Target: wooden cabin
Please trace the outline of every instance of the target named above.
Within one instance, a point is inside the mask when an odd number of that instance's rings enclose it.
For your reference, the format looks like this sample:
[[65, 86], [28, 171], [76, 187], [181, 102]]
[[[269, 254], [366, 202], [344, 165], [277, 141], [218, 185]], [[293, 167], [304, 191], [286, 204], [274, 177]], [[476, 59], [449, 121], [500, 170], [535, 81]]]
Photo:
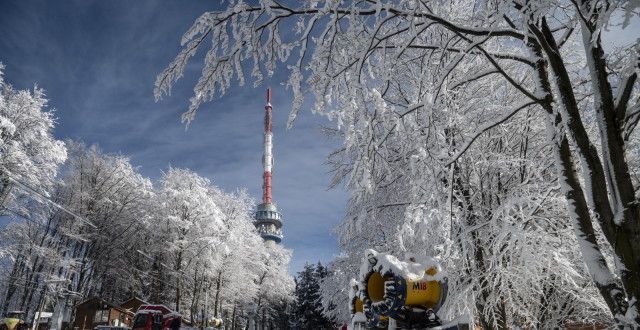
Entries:
[[113, 326], [120, 326], [131, 327], [135, 313], [136, 312], [110, 303], [100, 298], [94, 297], [77, 304], [75, 308], [75, 317], [73, 325], [74, 328], [80, 330], [91, 330], [100, 325]]
[[137, 297], [133, 297], [128, 300], [124, 302], [119, 305], [120, 307], [132, 312], [135, 314], [139, 307], [143, 305], [148, 305], [149, 303]]

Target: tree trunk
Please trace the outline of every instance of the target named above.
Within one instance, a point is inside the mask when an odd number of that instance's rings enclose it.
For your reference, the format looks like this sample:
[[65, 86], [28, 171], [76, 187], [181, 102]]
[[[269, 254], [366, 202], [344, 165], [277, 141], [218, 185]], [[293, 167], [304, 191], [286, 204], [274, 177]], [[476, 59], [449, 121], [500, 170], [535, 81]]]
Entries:
[[596, 113], [599, 125], [603, 157], [603, 162], [611, 204], [614, 216], [613, 221], [608, 227], [614, 227], [613, 231], [606, 232], [607, 237], [620, 259], [624, 267], [619, 267], [622, 281], [629, 300], [640, 298], [640, 209], [635, 197], [635, 192], [625, 154], [622, 125], [627, 106], [621, 103], [616, 110], [612, 89], [608, 79], [607, 66], [600, 36], [594, 39], [592, 32], [593, 27], [588, 26], [583, 21], [581, 29], [583, 37], [588, 66], [591, 75]]
[[[194, 271], [193, 284], [194, 282], [192, 293], [191, 303], [189, 308], [191, 320], [195, 320], [198, 312], [198, 306], [200, 297], [200, 293], [202, 289], [203, 285], [203, 279], [199, 280], [197, 275], [198, 271], [197, 265]], [[204, 328], [205, 319], [204, 318], [204, 310], [202, 310], [202, 315], [203, 319], [202, 322], [203, 326], [200, 328]]]
[[180, 311], [180, 300], [181, 296], [180, 287], [181, 283], [180, 278], [180, 274], [182, 263], [182, 251], [179, 251], [177, 257], [175, 270], [176, 272], [176, 284], [175, 305], [175, 311], [178, 312]]
[[222, 271], [219, 271], [218, 276], [216, 282], [216, 291], [214, 305], [214, 317], [218, 318], [218, 309], [220, 297], [220, 292], [221, 284], [222, 278], [221, 280]]
[[[542, 50], [547, 56], [549, 65], [553, 71], [559, 93], [561, 107], [565, 110], [562, 114], [553, 115], [551, 100], [542, 105], [549, 114], [549, 124], [554, 128], [552, 133], [557, 147], [558, 161], [557, 168], [569, 206], [569, 212], [574, 224], [574, 229], [589, 272], [597, 287], [615, 318], [619, 320], [624, 316], [628, 308], [623, 289], [617, 283], [614, 276], [608, 268], [596, 240], [587, 200], [592, 202], [592, 208], [598, 219], [605, 235], [618, 254], [615, 242], [610, 239], [615, 231], [613, 213], [606, 187], [605, 175], [597, 150], [590, 140], [582, 123], [571, 80], [560, 54], [558, 47], [543, 17], [540, 29], [536, 26], [530, 26], [530, 30], [535, 34], [540, 46], [531, 47], [534, 52], [540, 56], [537, 69], [543, 88], [548, 95], [552, 95], [546, 65], [542, 58]], [[583, 168], [582, 173], [587, 189], [583, 190], [573, 166], [572, 154], [566, 137], [570, 137], [575, 145], [577, 154]], [[568, 130], [567, 136], [555, 136], [562, 121]]]
[[[475, 263], [475, 271], [479, 274], [479, 287], [480, 297], [476, 299], [475, 304], [482, 327], [488, 330], [493, 329], [493, 319], [485, 315], [485, 305], [490, 292], [486, 288], [487, 281], [485, 276], [486, 272], [484, 261], [484, 253], [477, 230], [471, 231], [471, 239], [473, 251], [473, 260], [466, 260], [470, 265]], [[460, 169], [455, 161], [452, 165], [452, 180], [451, 184], [459, 197], [457, 203], [458, 208], [464, 212], [465, 224], [468, 228], [472, 228], [478, 224], [478, 218], [475, 214], [471, 200], [471, 193], [460, 177]], [[446, 128], [444, 132], [448, 142], [454, 147], [456, 145], [452, 128]], [[460, 236], [457, 240], [463, 250], [462, 239]], [[471, 267], [468, 267], [468, 274], [470, 275]]]
[[235, 330], [236, 328], [236, 308], [237, 308], [235, 303], [234, 303], [232, 315], [232, 324], [231, 328]]

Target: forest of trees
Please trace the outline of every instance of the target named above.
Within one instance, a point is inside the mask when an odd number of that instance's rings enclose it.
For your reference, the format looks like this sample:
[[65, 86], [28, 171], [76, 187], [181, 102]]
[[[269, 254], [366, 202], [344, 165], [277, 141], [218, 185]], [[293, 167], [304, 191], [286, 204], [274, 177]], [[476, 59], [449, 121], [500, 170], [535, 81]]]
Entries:
[[598, 323], [613, 327], [640, 328], [640, 135], [636, 129], [640, 119], [640, 41], [635, 37], [623, 41], [612, 37], [640, 19], [638, 1], [624, 0], [363, 0], [313, 0], [309, 1], [227, 0], [222, 10], [203, 13], [181, 38], [182, 50], [156, 78], [155, 99], [168, 96], [193, 59], [202, 59], [202, 71], [182, 120], [190, 123], [201, 105], [226, 93], [233, 84], [260, 83], [279, 72], [288, 72], [287, 86], [294, 94], [288, 124], [292, 126], [303, 105], [335, 123], [324, 131], [343, 144], [327, 157], [333, 176], [331, 185], [344, 185], [350, 193], [347, 212], [336, 230], [342, 252], [329, 265], [306, 266], [295, 281], [286, 273], [291, 253], [280, 246], [266, 247], [251, 224], [252, 201], [245, 192], [225, 193], [206, 179], [186, 169], [168, 168], [156, 182], [142, 176], [125, 156], [108, 154], [77, 141], [57, 141], [51, 134], [56, 123], [41, 90], [15, 90], [0, 77], [0, 216], [13, 220], [0, 233], [0, 309], [25, 309], [29, 318], [40, 305], [70, 314], [73, 303], [95, 294], [115, 303], [135, 295], [170, 306], [195, 320], [209, 297], [209, 313], [224, 318], [228, 328], [322, 328], [349, 322], [348, 281], [356, 275], [365, 250], [371, 248], [406, 259], [433, 257], [443, 265], [448, 279], [448, 298], [439, 314], [444, 320], [465, 314], [485, 329], [560, 328], [571, 322]]
[[125, 156], [102, 153], [97, 147], [74, 141], [58, 141], [53, 137], [54, 113], [48, 110], [42, 89], [16, 90], [3, 80], [0, 66], [0, 217], [9, 222], [0, 232], [0, 312], [19, 310], [26, 312], [25, 318], [30, 323], [38, 309], [60, 312], [67, 321], [73, 319], [73, 305], [90, 297], [99, 297], [116, 304], [135, 296], [157, 304], [165, 304], [192, 320], [199, 320], [208, 297], [207, 315], [222, 318], [227, 329], [244, 329], [248, 326], [268, 325], [279, 321], [281, 310], [291, 304], [294, 287], [293, 279], [287, 272], [291, 252], [278, 245], [266, 246], [252, 224], [253, 200], [244, 192], [226, 193], [206, 179], [187, 169], [168, 168], [156, 183], [141, 175]]
[[273, 1], [231, 0], [223, 10], [203, 13], [182, 37], [182, 50], [156, 79], [156, 99], [168, 95], [200, 48], [206, 50], [201, 73], [183, 120], [189, 123], [202, 104], [226, 93], [232, 84], [259, 83], [279, 70], [289, 70], [287, 85], [294, 94], [289, 121], [292, 125], [302, 105], [311, 104], [311, 112], [324, 115], [336, 123], [328, 132], [344, 142], [329, 158], [336, 184], [344, 184], [351, 193], [347, 214], [337, 230], [343, 253], [329, 265], [329, 276], [322, 281], [323, 306], [346, 306], [324, 311], [333, 319], [348, 321], [347, 288], [366, 247], [404, 257], [430, 255], [440, 260], [449, 274], [449, 297], [441, 313], [444, 319], [466, 314], [486, 329], [530, 328], [558, 328], [571, 321], [596, 321], [634, 328], [640, 326], [640, 268], [639, 137], [636, 128], [640, 118], [640, 46], [635, 36], [625, 42], [616, 42], [606, 30], [624, 31], [631, 20], [639, 20], [637, 1], [586, 0], [488, 1], [357, 0]]

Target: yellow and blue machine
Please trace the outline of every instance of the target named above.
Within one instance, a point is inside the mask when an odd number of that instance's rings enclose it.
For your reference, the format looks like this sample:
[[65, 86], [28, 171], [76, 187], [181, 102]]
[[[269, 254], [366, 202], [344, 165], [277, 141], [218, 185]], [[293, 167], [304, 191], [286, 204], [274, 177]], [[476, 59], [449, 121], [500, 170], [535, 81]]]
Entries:
[[351, 328], [357, 330], [375, 328], [382, 328], [388, 325], [388, 316], [377, 315], [371, 312], [370, 305], [365, 305], [360, 296], [360, 283], [352, 278], [349, 294], [350, 301], [349, 305], [351, 317]]
[[441, 266], [432, 263], [424, 265], [411, 260], [407, 261], [400, 261], [393, 256], [369, 250], [366, 253], [361, 267], [358, 296], [361, 300], [368, 327], [381, 328], [386, 327], [390, 319], [400, 324], [419, 324], [427, 327], [439, 325], [439, 321], [435, 313], [440, 309], [447, 296], [447, 278], [441, 275]]
[[[372, 301], [372, 310], [379, 314], [389, 316], [395, 316], [403, 307], [414, 308], [437, 311], [445, 300], [447, 287], [446, 280], [412, 279], [405, 278], [390, 271], [383, 273], [372, 271], [366, 277], [365, 296]], [[431, 276], [436, 275], [438, 269], [433, 267], [425, 270], [425, 274]]]

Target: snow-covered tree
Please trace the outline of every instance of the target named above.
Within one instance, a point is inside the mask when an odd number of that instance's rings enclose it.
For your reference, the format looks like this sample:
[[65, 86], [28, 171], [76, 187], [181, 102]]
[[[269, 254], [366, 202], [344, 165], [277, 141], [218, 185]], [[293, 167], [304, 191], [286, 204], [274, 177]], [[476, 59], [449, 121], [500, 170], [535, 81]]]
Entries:
[[[277, 2], [268, 0], [255, 2], [231, 1], [225, 10], [203, 14], [182, 38], [183, 50], [156, 80], [156, 98], [168, 93], [198, 49], [208, 47], [201, 74], [183, 121], [192, 121], [200, 104], [224, 93], [235, 80], [244, 85], [247, 72], [256, 84], [282, 64], [290, 70], [288, 84], [294, 94], [291, 124], [308, 93], [314, 96], [313, 110], [336, 120], [338, 135], [344, 138], [344, 148], [335, 153], [337, 181], [345, 182], [353, 195], [344, 227], [356, 233], [343, 238], [356, 249], [361, 239], [372, 247], [395, 253], [425, 253], [424, 244], [429, 252], [447, 259], [454, 272], [477, 274], [467, 286], [478, 314], [484, 326], [541, 325], [574, 317], [562, 309], [543, 311], [546, 300], [511, 318], [506, 311], [521, 308], [515, 297], [507, 302], [497, 298], [503, 287], [514, 290], [513, 276], [502, 271], [515, 262], [526, 276], [518, 286], [539, 283], [544, 290], [531, 286], [519, 289], [519, 295], [533, 299], [530, 288], [549, 299], [548, 289], [575, 293], [580, 286], [593, 286], [600, 296], [594, 300], [590, 289], [571, 301], [584, 313], [600, 309], [603, 301], [617, 324], [640, 324], [640, 209], [636, 202], [637, 145], [639, 48], [636, 43], [607, 51], [604, 30], [617, 24], [615, 20], [622, 17], [620, 30], [638, 14], [633, 1], [451, 1], [435, 2], [404, 0]], [[525, 255], [536, 252], [546, 255], [549, 263], [533, 262]], [[504, 254], [508, 247], [517, 247], [518, 254]], [[590, 284], [575, 281], [588, 274]]]
[[4, 67], [0, 62], [0, 215], [15, 212], [25, 212], [18, 205], [8, 206], [15, 197], [20, 195], [22, 190], [13, 188], [17, 180], [42, 193], [46, 194], [49, 188], [54, 182], [59, 165], [65, 161], [66, 151], [64, 143], [55, 139], [51, 133], [55, 124], [55, 118], [52, 110], [47, 110], [47, 100], [42, 89], [36, 87], [32, 90], [17, 90], [4, 80]]
[[[0, 62], [0, 216], [24, 219], [25, 223], [8, 225], [4, 230], [0, 246], [0, 258], [7, 271], [0, 279], [1, 312], [5, 312], [12, 302], [19, 306], [31, 305], [38, 283], [33, 286], [32, 281], [42, 280], [41, 271], [49, 271], [50, 267], [45, 267], [61, 262], [60, 254], [48, 248], [53, 244], [43, 233], [53, 230], [52, 211], [48, 202], [50, 189], [54, 185], [59, 166], [64, 162], [67, 156], [67, 151], [64, 143], [55, 139], [52, 134], [55, 118], [52, 110], [47, 110], [47, 102], [43, 90], [36, 87], [32, 90], [17, 90], [4, 80], [4, 67]], [[23, 198], [30, 195], [37, 198]]]
[[220, 310], [223, 305], [232, 308], [239, 305], [243, 306], [252, 303], [259, 289], [257, 283], [260, 271], [263, 267], [260, 255], [264, 248], [262, 240], [257, 234], [252, 223], [251, 211], [254, 203], [244, 191], [237, 194], [229, 195], [221, 195], [218, 199], [224, 215], [224, 221], [227, 231], [221, 240], [221, 252], [215, 265], [212, 270], [215, 276], [215, 291], [214, 295], [215, 315], [220, 316], [216, 309]]
[[[349, 295], [349, 287], [344, 283], [350, 283], [351, 279], [357, 276], [359, 272], [361, 253], [348, 254], [343, 252], [343, 254], [337, 257], [329, 264], [327, 276], [322, 279], [320, 283], [320, 294], [322, 298], [322, 303], [323, 313], [330, 319], [334, 320], [339, 324], [349, 324], [351, 317], [351, 303]], [[352, 245], [342, 245], [343, 248], [357, 248]]]
[[[87, 147], [81, 143], [69, 142], [71, 155], [62, 179], [63, 183], [56, 194], [61, 204], [75, 215], [59, 210], [61, 225], [78, 239], [69, 243], [74, 253], [70, 257], [78, 260], [80, 267], [69, 271], [73, 280], [73, 290], [87, 296], [100, 295], [109, 300], [121, 301], [127, 298], [134, 292], [136, 274], [128, 267], [140, 257], [135, 252], [144, 243], [137, 239], [138, 234], [146, 228], [150, 219], [147, 206], [153, 194], [151, 181], [139, 174], [126, 157], [119, 155], [108, 155], [103, 153], [95, 146]], [[128, 292], [117, 289], [121, 287], [126, 287]]]
[[[19, 235], [14, 243], [10, 245], [12, 264], [3, 298], [3, 311], [10, 307], [27, 311], [28, 318], [47, 298], [47, 294], [65, 292], [58, 301], [61, 312], [71, 312], [72, 299], [98, 295], [108, 300], [122, 300], [141, 287], [134, 270], [128, 266], [136, 262], [137, 256], [128, 252], [135, 251], [143, 243], [136, 239], [139, 232], [145, 227], [146, 203], [151, 194], [151, 183], [136, 172], [127, 159], [120, 156], [103, 155], [96, 147], [88, 147], [76, 142], [67, 142], [70, 156], [64, 166], [60, 180], [49, 193], [51, 199], [45, 203], [29, 203], [29, 216], [22, 215], [17, 219], [23, 222], [14, 226], [25, 228], [24, 235]], [[47, 286], [51, 281], [56, 283], [51, 289]]]
[[278, 308], [288, 304], [292, 301], [291, 297], [294, 289], [294, 284], [293, 280], [287, 271], [289, 262], [291, 257], [291, 251], [279, 245], [272, 244], [268, 242], [263, 242], [263, 248], [260, 252], [260, 266], [256, 283], [258, 287], [257, 299], [251, 304], [252, 316], [251, 322], [253, 323], [256, 330], [261, 326], [266, 326], [274, 323], [274, 318], [278, 313]]
[[155, 227], [157, 235], [153, 239], [164, 243], [155, 246], [154, 257], [160, 259], [165, 268], [162, 272], [170, 276], [164, 278], [163, 281], [173, 283], [174, 290], [172, 306], [178, 311], [187, 310], [182, 306], [186, 303], [182, 300], [183, 288], [182, 282], [197, 275], [193, 274], [188, 270], [195, 272], [205, 267], [198, 263], [202, 254], [206, 255], [219, 240], [222, 234], [222, 220], [223, 214], [209, 193], [210, 181], [188, 170], [170, 168], [163, 176], [158, 194], [159, 206]]

